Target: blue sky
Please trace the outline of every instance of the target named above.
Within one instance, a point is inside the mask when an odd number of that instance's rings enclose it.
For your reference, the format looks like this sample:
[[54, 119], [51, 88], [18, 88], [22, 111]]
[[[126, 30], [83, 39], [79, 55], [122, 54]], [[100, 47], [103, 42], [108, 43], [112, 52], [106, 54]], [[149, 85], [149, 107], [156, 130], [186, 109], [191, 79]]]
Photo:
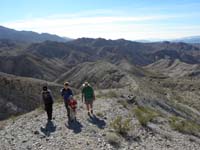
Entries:
[[110, 39], [114, 39], [123, 38], [131, 40], [146, 39], [169, 39], [189, 36], [200, 35], [200, 0], [123, 0], [0, 0], [0, 25], [1, 25], [18, 30], [28, 30], [35, 31], [40, 33], [45, 32], [73, 38], [86, 37], [90, 37], [95, 38], [100, 37]]

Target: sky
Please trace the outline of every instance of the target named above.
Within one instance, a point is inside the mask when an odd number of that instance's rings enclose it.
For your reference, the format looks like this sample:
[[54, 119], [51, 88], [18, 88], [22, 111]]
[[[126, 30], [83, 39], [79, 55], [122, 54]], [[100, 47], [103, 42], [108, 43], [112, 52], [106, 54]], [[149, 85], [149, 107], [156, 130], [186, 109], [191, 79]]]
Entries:
[[34, 31], [40, 33], [47, 33], [56, 34], [60, 36], [74, 38], [86, 37], [95, 38], [118, 39], [123, 38], [129, 40], [142, 40], [165, 39], [172, 39], [190, 36], [200, 35], [200, 0], [0, 0], [0, 25], [10, 28], [18, 30]]

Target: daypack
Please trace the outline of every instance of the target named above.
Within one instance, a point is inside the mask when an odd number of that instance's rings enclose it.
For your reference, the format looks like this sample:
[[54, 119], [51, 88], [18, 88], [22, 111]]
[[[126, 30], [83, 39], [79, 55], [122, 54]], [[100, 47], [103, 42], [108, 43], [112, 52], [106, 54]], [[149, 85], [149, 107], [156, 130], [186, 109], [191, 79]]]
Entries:
[[42, 94], [44, 103], [47, 104], [49, 103], [53, 103], [53, 101], [50, 91], [43, 91]]
[[74, 111], [77, 107], [77, 100], [73, 99], [71, 99], [72, 100], [69, 100], [68, 104]]

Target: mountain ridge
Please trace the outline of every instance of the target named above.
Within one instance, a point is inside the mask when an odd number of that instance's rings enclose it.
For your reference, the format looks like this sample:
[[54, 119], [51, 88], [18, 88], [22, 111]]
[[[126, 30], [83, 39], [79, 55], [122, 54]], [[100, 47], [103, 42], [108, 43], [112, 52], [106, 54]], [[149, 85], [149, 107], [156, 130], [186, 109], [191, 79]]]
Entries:
[[45, 33], [41, 33], [41, 34], [31, 31], [19, 31], [12, 29], [1, 26], [0, 27], [0, 39], [8, 39], [20, 42], [26, 42], [30, 43], [35, 42], [43, 42], [47, 40], [63, 42], [65, 42], [72, 40], [68, 38], [63, 38], [56, 35]]

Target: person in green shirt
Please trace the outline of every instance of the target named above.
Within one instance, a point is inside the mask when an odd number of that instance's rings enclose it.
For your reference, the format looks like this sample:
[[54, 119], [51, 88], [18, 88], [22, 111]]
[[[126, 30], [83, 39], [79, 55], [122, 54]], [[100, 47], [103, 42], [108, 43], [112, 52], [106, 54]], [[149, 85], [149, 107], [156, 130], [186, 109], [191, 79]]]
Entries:
[[93, 113], [93, 102], [95, 99], [95, 94], [93, 89], [88, 82], [86, 82], [83, 84], [82, 95], [82, 103], [84, 98], [86, 106], [88, 113], [89, 117], [91, 112], [92, 115]]

